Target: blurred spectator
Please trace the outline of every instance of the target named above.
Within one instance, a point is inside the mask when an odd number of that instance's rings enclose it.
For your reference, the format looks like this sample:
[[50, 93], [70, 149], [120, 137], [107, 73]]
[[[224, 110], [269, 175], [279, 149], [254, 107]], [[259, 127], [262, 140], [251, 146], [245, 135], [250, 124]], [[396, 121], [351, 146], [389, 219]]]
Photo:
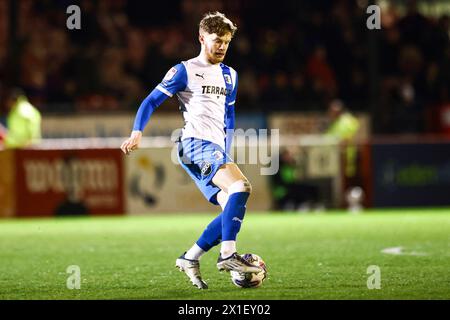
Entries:
[[299, 163], [300, 159], [305, 159], [305, 157], [296, 158], [297, 151], [287, 148], [283, 148], [280, 153], [280, 167], [276, 174], [272, 176], [272, 183], [273, 197], [275, 206], [274, 210], [301, 211], [308, 211], [312, 209], [317, 209], [323, 205], [319, 203], [319, 191], [317, 186], [307, 183], [304, 179], [305, 164]]
[[356, 139], [359, 128], [360, 127], [359, 120], [347, 110], [341, 100], [336, 99], [330, 103], [327, 114], [330, 120], [330, 124], [325, 133], [327, 136], [331, 136], [337, 138], [341, 146], [344, 153], [344, 175], [346, 180], [345, 184], [345, 191], [349, 185], [354, 183], [353, 181], [357, 174], [358, 165], [357, 164], [358, 148]]
[[7, 133], [7, 129], [0, 121], [0, 150], [2, 150], [4, 149], [4, 145]]
[[336, 94], [337, 90], [337, 85], [334, 72], [329, 64], [327, 60], [327, 52], [324, 46], [317, 46], [312, 53], [310, 57], [307, 62], [306, 69], [306, 73], [309, 79], [313, 85], [313, 90], [319, 95], [323, 95], [328, 98], [332, 97]]
[[28, 146], [32, 144], [38, 143], [41, 137], [41, 116], [39, 111], [32, 105], [29, 102], [22, 90], [18, 89], [12, 89], [8, 96], [6, 103], [6, 107], [8, 112], [6, 120], [6, 135], [4, 132], [4, 146], [7, 148], [20, 148]]
[[[321, 0], [312, 2], [287, 0], [268, 7], [262, 6], [257, 0], [239, 1], [174, 0], [162, 3], [164, 15], [154, 9], [153, 3], [130, 0], [98, 1], [79, 0], [82, 13], [81, 30], [67, 30], [65, 25], [67, 1], [43, 1], [23, 0], [17, 3], [18, 14], [17, 37], [15, 42], [9, 41], [9, 1], [0, 3], [0, 63], [0, 77], [19, 78], [15, 84], [25, 89], [32, 104], [43, 112], [60, 112], [116, 110], [133, 110], [172, 65], [193, 55], [199, 44], [192, 35], [198, 32], [197, 20], [207, 10], [223, 10], [238, 22], [238, 31], [230, 47], [227, 62], [236, 68], [240, 75], [239, 109], [269, 112], [276, 110], [321, 110], [333, 99], [339, 96], [354, 110], [373, 112], [376, 133], [420, 132], [433, 129], [425, 120], [431, 109], [444, 104], [449, 89], [450, 59], [449, 33], [450, 19], [448, 14], [432, 17], [419, 13], [417, 1], [391, 2], [382, 8], [382, 30], [376, 32], [365, 29], [366, 2], [353, 0]], [[369, 85], [375, 80], [380, 89], [377, 95], [380, 99], [375, 110], [370, 109]], [[367, 63], [374, 54], [379, 62], [379, 79], [371, 79]], [[377, 38], [377, 49], [369, 51], [367, 44], [369, 32]], [[400, 14], [399, 5], [405, 9], [405, 14]], [[13, 42], [17, 48], [11, 52]]]

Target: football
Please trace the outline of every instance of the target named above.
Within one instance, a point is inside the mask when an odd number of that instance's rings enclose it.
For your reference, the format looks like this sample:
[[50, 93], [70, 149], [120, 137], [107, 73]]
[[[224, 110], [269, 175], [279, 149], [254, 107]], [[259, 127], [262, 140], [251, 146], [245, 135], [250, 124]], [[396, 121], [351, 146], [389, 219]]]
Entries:
[[247, 261], [253, 264], [262, 268], [262, 271], [258, 273], [245, 273], [233, 271], [230, 272], [232, 283], [241, 288], [256, 288], [261, 286], [263, 282], [267, 277], [267, 268], [265, 263], [263, 259], [259, 256], [255, 254], [247, 253], [240, 256]]

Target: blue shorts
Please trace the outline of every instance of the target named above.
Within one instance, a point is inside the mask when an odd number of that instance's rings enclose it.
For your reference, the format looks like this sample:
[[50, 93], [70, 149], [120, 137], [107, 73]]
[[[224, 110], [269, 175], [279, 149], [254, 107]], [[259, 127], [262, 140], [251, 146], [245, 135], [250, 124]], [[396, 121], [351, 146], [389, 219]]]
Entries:
[[209, 202], [218, 205], [216, 194], [222, 189], [213, 184], [212, 180], [218, 169], [225, 163], [233, 162], [231, 158], [227, 155], [223, 149], [218, 145], [209, 141], [193, 138], [187, 138], [178, 143], [178, 159], [181, 165], [195, 182], [197, 186]]

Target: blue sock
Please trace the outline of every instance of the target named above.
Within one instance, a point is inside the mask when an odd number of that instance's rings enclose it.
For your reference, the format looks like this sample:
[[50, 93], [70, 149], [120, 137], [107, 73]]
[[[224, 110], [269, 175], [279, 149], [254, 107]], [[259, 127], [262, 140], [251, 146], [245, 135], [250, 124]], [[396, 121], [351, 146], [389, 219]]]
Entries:
[[241, 225], [243, 221], [246, 209], [246, 203], [250, 194], [251, 193], [245, 192], [238, 192], [230, 195], [224, 210], [222, 214], [222, 241], [235, 241], [238, 233], [240, 231]]
[[217, 245], [221, 242], [222, 228], [222, 219], [223, 213], [221, 213], [207, 226], [202, 234], [196, 243], [201, 248], [206, 252], [210, 250], [213, 247]]

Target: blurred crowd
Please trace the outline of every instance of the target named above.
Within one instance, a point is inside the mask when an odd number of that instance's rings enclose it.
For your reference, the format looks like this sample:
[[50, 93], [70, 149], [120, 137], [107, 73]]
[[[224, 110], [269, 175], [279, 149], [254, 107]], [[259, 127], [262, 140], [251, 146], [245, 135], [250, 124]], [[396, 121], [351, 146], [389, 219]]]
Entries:
[[[356, 0], [280, 1], [269, 6], [255, 0], [215, 0], [209, 1], [187, 0], [155, 2], [149, 1], [117, 0], [47, 1], [17, 0], [17, 44], [12, 48], [9, 39], [10, 1], [0, 1], [0, 71], [2, 86], [17, 85], [25, 90], [31, 102], [43, 112], [122, 111], [136, 110], [142, 100], [156, 85], [172, 65], [197, 55], [200, 49], [197, 36], [199, 20], [205, 12], [213, 10], [224, 11], [239, 27], [229, 51], [225, 62], [238, 70], [240, 79], [238, 100], [240, 110], [250, 111], [311, 110], [324, 111], [330, 100], [340, 97], [351, 110], [371, 112], [375, 120], [374, 131], [384, 133], [429, 132], [442, 127], [441, 120], [437, 115], [449, 101], [450, 71], [449, 16], [427, 17], [418, 12], [413, 1], [409, 1], [403, 12], [394, 5], [382, 7], [382, 30], [369, 31], [366, 27], [368, 1]], [[81, 9], [81, 30], [67, 30], [66, 25], [66, 7], [77, 2]]]

